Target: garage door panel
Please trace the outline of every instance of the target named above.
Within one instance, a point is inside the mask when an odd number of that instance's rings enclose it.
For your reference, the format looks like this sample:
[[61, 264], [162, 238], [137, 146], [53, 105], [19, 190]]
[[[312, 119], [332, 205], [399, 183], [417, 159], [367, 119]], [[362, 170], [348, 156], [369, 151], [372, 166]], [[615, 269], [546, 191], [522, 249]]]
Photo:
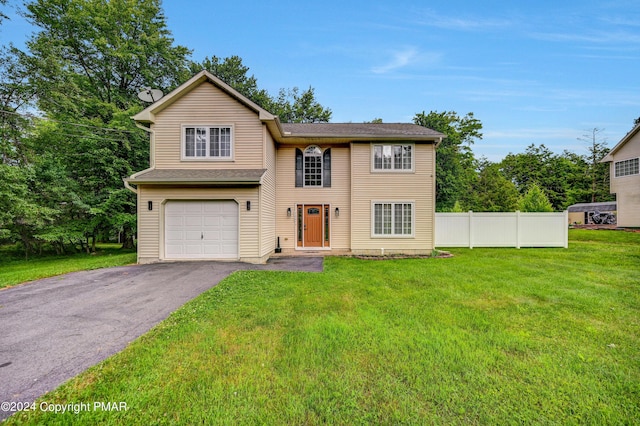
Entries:
[[198, 228], [202, 225], [203, 219], [200, 215], [198, 216], [185, 216], [184, 221], [185, 219], [185, 225], [189, 227], [198, 227]]
[[203, 240], [208, 244], [213, 241], [219, 241], [221, 238], [221, 232], [219, 231], [205, 231], [203, 234]]
[[184, 203], [170, 202], [172, 203], [167, 203], [165, 206], [165, 210], [167, 214], [183, 214], [185, 211], [186, 206]]
[[223, 203], [208, 203], [203, 206], [203, 211], [206, 213], [221, 214], [224, 210]]
[[171, 216], [167, 215], [165, 219], [167, 225], [173, 227], [182, 226], [184, 223], [183, 217], [179, 216]]
[[165, 235], [165, 239], [168, 241], [179, 241], [184, 239], [184, 233], [181, 231], [167, 231]]
[[185, 244], [184, 247], [185, 249], [184, 254], [187, 255], [200, 255], [203, 253], [202, 244]]
[[203, 250], [204, 254], [211, 255], [220, 255], [221, 253], [221, 248], [219, 244], [216, 244], [212, 245], [205, 245], [203, 246]]
[[220, 218], [222, 222], [223, 226], [228, 227], [237, 227], [237, 217], [224, 216]]
[[187, 231], [183, 233], [184, 237], [183, 239], [190, 242], [196, 241], [200, 241], [202, 238], [202, 232], [199, 230], [195, 231]]
[[206, 216], [205, 218], [204, 216], [204, 221], [203, 225], [206, 227], [219, 227], [222, 221], [220, 217], [216, 217]]
[[238, 257], [238, 205], [233, 201], [168, 201], [165, 206], [165, 257], [169, 259], [234, 259]]
[[175, 257], [183, 254], [184, 252], [183, 247], [182, 245], [176, 246], [178, 245], [167, 245], [166, 252], [166, 256], [170, 258], [174, 258]]
[[234, 204], [226, 204], [221, 206], [221, 212], [224, 213], [231, 215], [235, 215], [237, 212], [237, 204], [233, 203]]

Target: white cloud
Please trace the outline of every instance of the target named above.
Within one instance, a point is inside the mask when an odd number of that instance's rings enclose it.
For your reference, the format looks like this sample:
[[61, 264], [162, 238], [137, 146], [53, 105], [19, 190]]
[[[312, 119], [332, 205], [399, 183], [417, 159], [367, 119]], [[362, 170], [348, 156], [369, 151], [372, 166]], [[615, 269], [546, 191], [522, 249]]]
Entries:
[[581, 33], [566, 33], [550, 32], [546, 33], [542, 32], [536, 32], [530, 33], [530, 37], [540, 40], [555, 42], [579, 42], [599, 45], [606, 44], [640, 44], [640, 34], [623, 31], [597, 31], [599, 32]]
[[489, 140], [490, 139], [534, 139], [538, 140], [543, 139], [575, 139], [576, 135], [576, 129], [566, 128], [518, 128], [499, 131], [488, 131], [484, 132], [483, 139]]
[[417, 57], [417, 50], [414, 48], [405, 48], [404, 50], [393, 52], [390, 59], [386, 64], [372, 68], [372, 72], [378, 74], [385, 74], [398, 69], [403, 68], [409, 65], [415, 61]]
[[449, 16], [441, 15], [431, 11], [422, 12], [422, 16], [418, 23], [423, 25], [452, 30], [474, 31], [492, 29], [502, 29], [514, 26], [514, 21], [507, 19], [499, 19], [484, 17], [471, 17]]

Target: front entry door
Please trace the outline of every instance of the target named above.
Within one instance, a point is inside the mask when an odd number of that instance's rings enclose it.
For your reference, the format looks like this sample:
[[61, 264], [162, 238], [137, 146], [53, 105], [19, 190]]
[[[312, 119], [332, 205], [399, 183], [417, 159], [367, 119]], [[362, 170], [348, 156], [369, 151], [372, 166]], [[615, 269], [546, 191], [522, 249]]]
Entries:
[[322, 224], [323, 212], [322, 205], [304, 205], [304, 247], [322, 247], [323, 240], [322, 237]]

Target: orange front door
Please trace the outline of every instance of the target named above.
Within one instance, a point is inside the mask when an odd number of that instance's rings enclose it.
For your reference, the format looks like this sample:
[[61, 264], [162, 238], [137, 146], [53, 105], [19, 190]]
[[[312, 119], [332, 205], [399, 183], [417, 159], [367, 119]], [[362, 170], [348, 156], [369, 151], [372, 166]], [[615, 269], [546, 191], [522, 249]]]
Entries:
[[321, 205], [304, 205], [304, 247], [322, 247], [323, 242], [322, 237], [323, 210]]

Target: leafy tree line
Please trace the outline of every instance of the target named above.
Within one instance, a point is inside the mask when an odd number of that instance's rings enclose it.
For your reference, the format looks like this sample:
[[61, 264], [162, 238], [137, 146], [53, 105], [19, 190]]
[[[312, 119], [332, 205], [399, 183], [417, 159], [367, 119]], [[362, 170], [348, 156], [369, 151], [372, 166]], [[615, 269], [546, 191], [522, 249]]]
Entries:
[[188, 47], [176, 45], [167, 26], [160, 0], [36, 0], [26, 2], [21, 13], [37, 28], [22, 51], [12, 46], [2, 46], [0, 57], [0, 241], [21, 241], [27, 254], [48, 243], [61, 253], [80, 248], [88, 252], [95, 248], [95, 241], [119, 237], [125, 247], [133, 247], [136, 222], [135, 196], [124, 188], [122, 179], [149, 166], [148, 136], [129, 119], [145, 107], [136, 94], [147, 86], [168, 92], [202, 69], [207, 69], [266, 109], [281, 116], [284, 121], [303, 122], [330, 121], [332, 111], [316, 102], [314, 90], [282, 89], [275, 97], [260, 88], [237, 55], [223, 59], [213, 56], [201, 62], [191, 61]]
[[579, 155], [566, 150], [560, 154], [555, 154], [543, 144], [528, 146], [524, 153], [509, 153], [501, 162], [493, 163], [483, 158], [476, 159], [471, 148], [474, 142], [482, 138], [482, 124], [471, 112], [462, 117], [453, 111], [440, 112], [432, 111], [426, 115], [423, 111], [414, 117], [414, 123], [439, 131], [447, 136], [437, 149], [436, 164], [436, 210], [441, 211], [512, 211], [516, 210], [529, 211], [535, 207], [536, 211], [560, 211], [575, 203], [606, 201], [615, 199], [609, 192], [609, 165], [598, 162], [609, 152], [606, 142], [599, 136], [602, 130], [595, 128], [579, 139], [587, 144], [588, 155]]
[[[20, 241], [27, 254], [48, 245], [60, 253], [72, 250], [95, 250], [95, 241], [119, 238], [125, 247], [133, 247], [136, 228], [135, 196], [124, 188], [122, 179], [149, 166], [148, 134], [136, 127], [130, 118], [146, 106], [136, 96], [145, 87], [159, 88], [167, 93], [201, 70], [206, 69], [285, 122], [329, 122], [332, 111], [316, 101], [314, 89], [282, 89], [274, 96], [259, 87], [256, 79], [238, 56], [223, 58], [211, 56], [199, 62], [190, 59], [191, 50], [184, 46], [176, 45], [167, 26], [160, 0], [34, 0], [25, 2], [22, 13], [37, 29], [22, 51], [12, 46], [4, 46], [0, 52], [0, 241]], [[535, 182], [546, 195], [556, 210], [574, 202], [608, 198], [608, 185], [594, 169], [599, 166], [588, 158], [569, 153], [554, 155], [544, 145], [530, 146], [524, 154], [511, 154], [498, 164], [475, 158], [471, 146], [482, 137], [482, 123], [470, 113], [461, 118], [454, 112], [417, 113], [413, 122], [447, 134], [437, 153], [437, 210], [467, 209], [496, 211], [514, 209]]]

